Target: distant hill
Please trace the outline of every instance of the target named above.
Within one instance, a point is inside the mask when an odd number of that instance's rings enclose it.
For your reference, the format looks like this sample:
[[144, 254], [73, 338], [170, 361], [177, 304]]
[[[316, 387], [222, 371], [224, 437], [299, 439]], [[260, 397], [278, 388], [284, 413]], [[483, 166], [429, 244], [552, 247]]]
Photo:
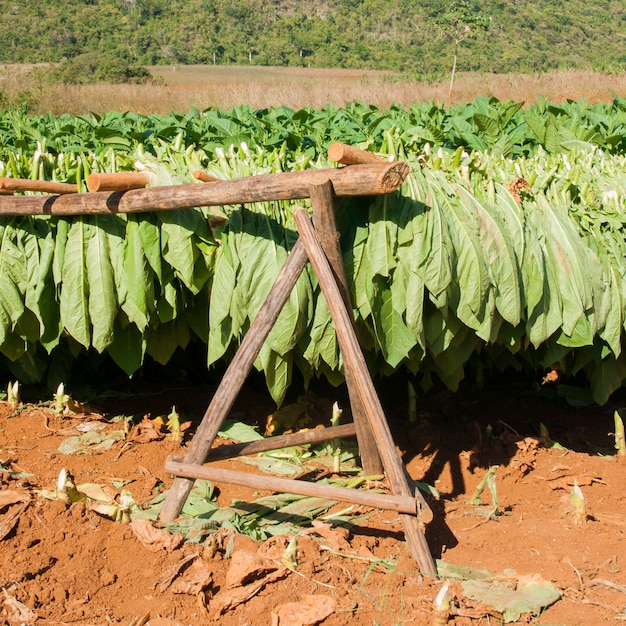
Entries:
[[[397, 70], [425, 77], [437, 77], [450, 70], [454, 45], [440, 33], [443, 11], [448, 3], [431, 0], [320, 0], [303, 2], [299, 0], [67, 0], [58, 3], [39, 0], [0, 0], [0, 63], [54, 62], [92, 53], [145, 65], [166, 64], [245, 64], [359, 68]], [[489, 30], [462, 42], [459, 49], [459, 71], [541, 72], [559, 68], [575, 68], [622, 72], [626, 66], [626, 3], [622, 0], [468, 0], [477, 14], [489, 19]]]

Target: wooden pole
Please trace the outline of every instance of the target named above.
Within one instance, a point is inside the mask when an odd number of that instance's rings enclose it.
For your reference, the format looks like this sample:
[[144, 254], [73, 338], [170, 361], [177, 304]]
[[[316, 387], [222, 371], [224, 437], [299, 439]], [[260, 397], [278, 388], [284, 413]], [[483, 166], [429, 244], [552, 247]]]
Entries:
[[197, 170], [193, 172], [193, 177], [198, 180], [202, 182], [214, 182], [224, 180], [217, 177], [211, 175], [201, 170]]
[[362, 490], [316, 483], [300, 480], [279, 478], [220, 468], [170, 461], [165, 464], [165, 471], [189, 479], [195, 479], [199, 478], [217, 482], [221, 482], [281, 493], [287, 493], [324, 498], [375, 508], [395, 511], [415, 516], [417, 512], [417, 502], [414, 498], [392, 494], [375, 493]]
[[[271, 290], [227, 369], [197, 430], [184, 458], [184, 463], [198, 465], [204, 462], [222, 424], [233, 404], [265, 340], [269, 334], [307, 262], [307, 256], [302, 241], [298, 240], [291, 251]], [[171, 523], [178, 516], [193, 485], [193, 480], [176, 477], [162, 506], [159, 518], [164, 523]]]
[[0, 197], [0, 215], [65, 215], [140, 212], [178, 209], [205, 206], [230, 205], [261, 201], [305, 199], [309, 197], [309, 186], [317, 181], [331, 180], [335, 193], [338, 197], [379, 195], [391, 192], [400, 186], [408, 174], [410, 166], [403, 162], [355, 165], [349, 167], [267, 174], [231, 180], [216, 181], [208, 185], [204, 183], [154, 187], [124, 191], [84, 193], [60, 196]]
[[387, 163], [387, 161], [381, 157], [370, 152], [364, 151], [349, 145], [338, 142], [334, 142], [328, 149], [328, 155], [329, 159], [335, 162], [347, 165], [375, 163]]
[[[315, 230], [318, 234], [322, 247], [332, 269], [335, 281], [340, 291], [345, 306], [350, 315], [351, 321], [354, 322], [347, 278], [340, 246], [340, 236], [336, 226], [335, 215], [335, 197], [332, 182], [328, 178], [325, 182], [313, 183], [309, 186]], [[377, 444], [369, 428], [361, 402], [359, 394], [355, 392], [355, 385], [352, 379], [350, 370], [345, 370], [346, 382], [349, 394], [353, 418], [356, 428], [358, 444], [362, 467], [365, 473], [371, 475], [383, 473], [383, 467], [378, 453]]]
[[150, 182], [150, 174], [146, 172], [120, 172], [116, 173], [93, 173], [88, 176], [87, 181], [87, 187], [90, 192], [119, 191], [124, 191], [145, 188]]
[[350, 423], [333, 427], [305, 430], [290, 434], [270, 437], [251, 442], [226, 444], [218, 447], [212, 448], [206, 456], [205, 462], [226, 459], [237, 456], [257, 454], [263, 452], [289, 447], [318, 443], [334, 439], [351, 437], [355, 436], [356, 432], [354, 424]]
[[0, 178], [0, 190], [5, 192], [26, 191], [30, 191], [54, 194], [74, 194], [78, 192], [78, 187], [74, 184], [49, 181], [9, 178]]
[[[343, 357], [345, 371], [350, 370], [376, 441], [387, 478], [393, 494], [413, 498], [419, 494], [410, 485], [398, 453], [369, 373], [349, 316], [333, 276], [332, 270], [316, 236], [314, 228], [305, 210], [300, 209], [294, 212], [294, 218], [308, 256], [327, 302], [335, 326]], [[402, 519], [408, 544], [423, 574], [436, 577], [437, 573], [435, 564], [419, 524], [418, 516], [402, 514]], [[420, 496], [418, 500], [422, 509], [429, 509], [428, 505]]]

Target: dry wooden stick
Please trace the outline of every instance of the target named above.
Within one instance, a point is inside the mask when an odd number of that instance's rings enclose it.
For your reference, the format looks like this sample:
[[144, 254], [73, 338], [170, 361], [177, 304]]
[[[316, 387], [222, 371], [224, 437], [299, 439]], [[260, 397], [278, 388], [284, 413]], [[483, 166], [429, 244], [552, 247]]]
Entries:
[[328, 156], [330, 160], [344, 165], [367, 164], [374, 164], [387, 163], [387, 161], [381, 157], [370, 152], [364, 151], [346, 144], [335, 142], [328, 148]]
[[164, 467], [167, 472], [193, 479], [198, 478], [281, 493], [292, 493], [300, 495], [325, 498], [369, 507], [394, 511], [407, 514], [416, 515], [417, 502], [414, 498], [389, 494], [368, 492], [368, 491], [291, 479], [285, 479], [214, 467], [169, 461]]
[[31, 191], [55, 194], [74, 194], [78, 192], [78, 187], [74, 184], [51, 181], [10, 178], [0, 178], [0, 190], [5, 192], [24, 191]]
[[290, 434], [270, 437], [251, 442], [227, 444], [214, 448], [206, 455], [205, 462], [230, 458], [237, 456], [254, 454], [288, 447], [318, 443], [338, 438], [353, 437], [356, 433], [354, 424], [345, 424], [340, 426], [308, 430]]
[[150, 175], [146, 172], [121, 172], [117, 173], [93, 173], [88, 176], [87, 181], [87, 187], [90, 192], [119, 191], [125, 191], [133, 189], [140, 189], [146, 187], [150, 181]]

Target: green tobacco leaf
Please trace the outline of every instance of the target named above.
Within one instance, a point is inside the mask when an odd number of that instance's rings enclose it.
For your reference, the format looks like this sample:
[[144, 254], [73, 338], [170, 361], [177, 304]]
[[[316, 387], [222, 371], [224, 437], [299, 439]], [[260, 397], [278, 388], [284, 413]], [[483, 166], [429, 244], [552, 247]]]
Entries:
[[266, 342], [260, 352], [255, 364], [260, 370], [264, 372], [268, 389], [273, 399], [279, 407], [282, 403], [291, 380], [293, 359], [292, 353], [283, 356], [273, 351]]
[[397, 225], [392, 218], [392, 212], [397, 201], [396, 197], [392, 195], [378, 196], [374, 203], [370, 205], [369, 214], [369, 233], [366, 244], [366, 251], [370, 264], [371, 279], [377, 275], [388, 277], [396, 264], [395, 254], [397, 243]]
[[70, 218], [59, 218], [55, 226], [53, 224], [54, 240], [55, 248], [54, 252], [53, 269], [53, 274], [56, 285], [60, 285], [62, 281], [62, 277], [66, 246], [70, 228]]
[[25, 225], [26, 235], [24, 239], [24, 249], [27, 262], [28, 282], [25, 295], [25, 306], [34, 313], [39, 321], [39, 339], [48, 352], [57, 345], [61, 330], [59, 322], [60, 318], [59, 305], [56, 298], [55, 282], [53, 278], [53, 264], [55, 243], [49, 220], [30, 218]]
[[125, 298], [120, 300], [120, 306], [129, 318], [142, 332], [148, 324], [150, 317], [155, 305], [154, 283], [152, 277], [152, 271], [145, 256], [139, 230], [139, 224], [135, 216], [129, 216], [127, 224], [123, 260]]
[[240, 421], [227, 419], [224, 422], [218, 434], [222, 439], [230, 439], [245, 443], [263, 439], [263, 436], [253, 427]]
[[512, 325], [516, 325], [520, 322], [522, 310], [522, 304], [520, 264], [503, 221], [497, 213], [495, 207], [489, 207], [479, 201], [462, 188], [458, 186], [457, 193], [467, 208], [474, 213], [478, 221], [481, 239], [488, 269], [496, 288], [495, 303], [500, 315]]
[[305, 332], [312, 316], [312, 290], [310, 281], [307, 273], [303, 272], [300, 276], [286, 303], [280, 313], [267, 339], [267, 343], [273, 350], [282, 355], [286, 355], [298, 342]]
[[124, 327], [120, 327], [119, 320], [116, 320], [113, 342], [106, 349], [117, 365], [130, 377], [142, 366], [145, 350], [145, 341], [141, 333], [134, 324], [130, 323]]
[[[228, 249], [224, 245], [217, 259], [210, 296], [209, 309], [208, 364], [210, 365], [220, 359], [225, 353], [233, 338], [233, 325], [230, 315], [232, 296], [237, 284], [236, 275]], [[239, 335], [239, 327], [235, 331]]]
[[623, 280], [619, 275], [619, 271], [614, 265], [614, 261], [605, 254], [601, 257], [605, 270], [604, 274], [609, 277], [610, 282], [609, 289], [610, 306], [604, 326], [599, 333], [600, 337], [609, 345], [613, 353], [616, 358], [620, 356], [622, 348], [621, 341], [625, 310], [623, 305], [625, 294], [621, 288], [624, 284]]
[[[470, 327], [476, 329], [482, 327], [483, 323], [487, 318], [485, 307], [488, 291], [492, 288], [486, 261], [481, 242], [477, 223], [473, 215], [469, 214], [465, 207], [453, 197], [446, 197], [443, 202], [447, 209], [446, 216], [449, 225], [456, 257], [453, 267], [453, 275], [455, 286], [454, 303], [456, 307], [456, 314], [460, 320]], [[490, 331], [485, 334], [489, 337]]]
[[149, 325], [145, 331], [146, 352], [158, 363], [165, 365], [169, 362], [174, 353], [179, 346], [178, 336], [173, 332], [172, 323], [167, 324], [160, 324], [157, 329]]
[[165, 283], [162, 268], [161, 241], [161, 230], [153, 217], [145, 215], [138, 218], [138, 232], [143, 251], [151, 267], [160, 282]]
[[3, 311], [0, 321], [3, 327], [2, 335], [10, 331], [10, 327], [18, 321], [24, 312], [24, 298], [23, 294], [27, 288], [27, 262], [23, 249], [17, 246], [18, 232], [15, 226], [16, 217], [0, 227], [0, 307]]
[[72, 225], [69, 232], [65, 251], [62, 275], [62, 285], [60, 301], [60, 312], [63, 325], [69, 334], [85, 348], [89, 348], [91, 343], [91, 335], [89, 307], [89, 288], [87, 272], [87, 241], [89, 236], [88, 227], [85, 223], [84, 218], [80, 217]]
[[606, 403], [613, 392], [622, 387], [626, 378], [626, 358], [623, 352], [618, 359], [611, 356], [603, 358], [602, 362], [589, 367], [589, 377], [591, 384], [593, 398], [598, 404], [602, 405]]
[[[418, 212], [414, 224], [415, 239], [412, 247], [414, 252], [414, 262], [413, 271], [418, 274], [430, 292], [437, 298], [446, 290], [452, 281], [452, 256], [453, 250], [449, 228], [443, 214], [438, 196], [430, 190], [427, 202], [430, 206], [418, 207]], [[415, 195], [415, 190], [410, 187]]]
[[559, 276], [559, 282], [563, 303], [563, 329], [566, 334], [570, 335], [580, 316], [593, 306], [592, 277], [588, 268], [598, 264], [598, 260], [584, 243], [562, 207], [553, 205], [541, 198], [541, 208], [543, 209], [548, 231], [553, 236], [545, 238], [548, 244], [547, 248], [552, 256], [552, 264]]
[[331, 369], [338, 369], [340, 362], [340, 352], [335, 328], [331, 318], [325, 298], [318, 295], [314, 315], [308, 337], [307, 346], [303, 354], [304, 358], [317, 370], [320, 366], [321, 362], [325, 362]]
[[496, 193], [495, 202], [500, 213], [505, 223], [510, 241], [513, 246], [516, 255], [519, 261], [523, 258], [524, 248], [524, 213], [510, 193], [502, 184], [495, 184]]
[[117, 315], [117, 306], [115, 282], [110, 259], [109, 241], [105, 229], [108, 215], [103, 218], [94, 217], [94, 222], [87, 246], [87, 278], [89, 285], [89, 312], [92, 325], [92, 345], [98, 352], [102, 352], [112, 342], [114, 322]]
[[374, 316], [376, 327], [376, 332], [381, 349], [386, 362], [393, 368], [398, 366], [416, 344], [416, 339], [404, 322], [402, 316], [393, 306], [392, 292], [388, 289], [379, 287], [377, 298], [377, 305], [374, 310]]
[[195, 264], [200, 253], [195, 242], [197, 236], [205, 239], [210, 238], [207, 225], [201, 213], [197, 210], [188, 209], [162, 212], [158, 215], [162, 223], [161, 229], [162, 233], [162, 257], [175, 270], [176, 274], [189, 290], [194, 294], [198, 293], [205, 283], [197, 284], [196, 279]]
[[426, 342], [424, 324], [424, 311], [425, 285], [419, 276], [415, 273], [411, 272], [408, 279], [406, 290], [406, 324], [423, 350], [426, 346]]
[[541, 228], [541, 222], [538, 217], [536, 211], [531, 211], [525, 224], [527, 231], [525, 238], [526, 246], [523, 262], [522, 273], [526, 303], [526, 314], [527, 318], [526, 331], [532, 344], [536, 347], [545, 342], [562, 324], [562, 308], [558, 277], [547, 255], [545, 239], [545, 230]]

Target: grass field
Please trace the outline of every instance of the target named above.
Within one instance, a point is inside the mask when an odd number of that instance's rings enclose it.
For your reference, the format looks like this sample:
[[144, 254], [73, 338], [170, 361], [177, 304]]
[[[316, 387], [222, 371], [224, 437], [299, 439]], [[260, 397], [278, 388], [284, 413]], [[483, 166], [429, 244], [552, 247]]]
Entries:
[[[145, 85], [119, 85], [99, 84], [77, 85], [50, 85], [32, 80], [24, 67], [5, 66], [0, 74], [0, 92], [8, 94], [26, 90], [32, 95], [29, 110], [34, 113], [84, 113], [90, 111], [99, 113], [110, 110], [131, 111], [147, 114], [175, 111], [184, 112], [192, 106], [202, 109], [214, 107], [225, 108], [243, 104], [258, 108], [283, 105], [296, 109], [306, 107], [342, 106], [349, 102], [362, 101], [385, 109], [394, 103], [405, 105], [421, 101], [447, 102], [449, 81], [421, 82], [408, 77], [387, 72], [326, 69], [281, 68], [240, 66], [157, 66], [150, 69], [156, 81]], [[505, 100], [533, 102], [541, 96], [553, 102], [584, 99], [593, 102], [611, 100], [611, 91], [626, 98], [626, 75], [565, 71], [556, 73], [531, 75], [460, 74], [455, 82], [452, 102], [468, 102], [481, 94]]]

